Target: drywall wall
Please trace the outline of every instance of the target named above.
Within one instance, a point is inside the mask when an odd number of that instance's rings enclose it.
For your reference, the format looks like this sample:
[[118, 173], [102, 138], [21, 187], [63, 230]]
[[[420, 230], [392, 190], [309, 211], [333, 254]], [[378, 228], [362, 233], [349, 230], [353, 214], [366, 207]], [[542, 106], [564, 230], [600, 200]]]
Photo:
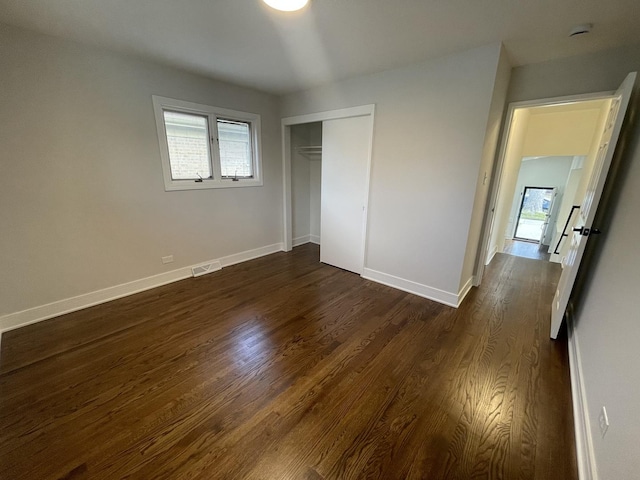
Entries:
[[584, 110], [562, 111], [547, 113], [540, 113], [551, 109], [549, 108], [532, 108], [522, 152], [522, 156], [549, 156], [584, 155], [588, 154], [599, 124], [601, 109], [599, 103], [598, 107]]
[[[0, 189], [0, 316], [247, 250], [282, 242], [282, 177], [279, 100], [274, 96], [93, 48], [3, 25], [0, 31], [0, 59], [2, 82], [0, 93], [0, 143], [2, 147]], [[151, 94], [261, 114], [264, 187], [165, 192]], [[163, 266], [161, 256], [173, 255], [174, 262]]]
[[300, 153], [296, 147], [305, 146], [309, 146], [309, 126], [305, 124], [293, 125], [291, 128], [291, 187], [292, 230], [294, 245], [299, 244], [305, 236], [307, 240], [310, 233], [310, 162], [308, 158]]
[[[511, 65], [503, 48], [499, 56], [485, 137], [480, 168], [476, 186], [476, 190], [463, 267], [459, 288], [463, 296], [472, 284], [479, 260], [478, 256], [480, 247], [480, 242], [487, 212], [488, 195], [495, 162], [498, 140], [505, 111], [505, 105], [511, 70]], [[479, 284], [476, 278], [475, 285]]]
[[520, 162], [522, 158], [522, 151], [523, 141], [527, 131], [528, 120], [530, 115], [529, 109], [517, 109], [513, 113], [510, 130], [505, 149], [503, 165], [500, 174], [499, 190], [494, 208], [494, 215], [486, 261], [487, 265], [497, 252], [502, 252], [504, 248], [505, 238], [510, 212], [510, 208], [520, 167]]
[[[511, 208], [509, 225], [511, 229], [507, 231], [508, 236], [513, 236], [518, 215], [523, 191], [525, 186], [553, 187], [558, 188], [558, 196], [555, 201], [561, 202], [564, 195], [564, 188], [568, 179], [573, 161], [573, 157], [563, 156], [550, 156], [523, 160], [520, 166]], [[555, 217], [550, 219], [551, 226], [555, 224]]]
[[457, 296], [469, 233], [491, 102], [500, 52], [500, 45], [491, 45], [420, 64], [337, 82], [307, 91], [282, 97], [282, 116], [293, 116], [369, 104], [376, 104], [370, 195], [366, 267], [394, 279], [406, 280], [423, 291]]
[[[638, 98], [637, 93], [632, 107], [636, 120], [623, 134], [624, 151], [617, 150], [615, 161], [621, 170], [615, 183], [607, 182], [613, 194], [607, 210], [599, 209], [597, 217], [599, 227], [603, 228], [604, 234], [590, 239], [587, 248], [595, 256], [586, 273], [586, 280], [575, 317], [576, 326], [573, 341], [578, 343], [580, 348], [579, 365], [587, 402], [587, 415], [590, 425], [596, 465], [600, 480], [636, 479], [640, 468], [640, 458], [637, 454], [637, 446], [640, 442], [640, 418], [637, 414], [637, 407], [640, 403], [640, 358], [637, 353], [640, 334], [637, 309], [637, 293], [640, 287], [640, 257], [637, 253], [640, 225], [636, 218], [640, 206], [640, 124], [637, 120]], [[517, 68], [513, 71], [509, 97], [511, 101], [515, 101], [616, 89], [630, 71], [640, 71], [640, 45]], [[611, 427], [604, 438], [599, 434], [598, 417], [602, 405], [607, 407]]]

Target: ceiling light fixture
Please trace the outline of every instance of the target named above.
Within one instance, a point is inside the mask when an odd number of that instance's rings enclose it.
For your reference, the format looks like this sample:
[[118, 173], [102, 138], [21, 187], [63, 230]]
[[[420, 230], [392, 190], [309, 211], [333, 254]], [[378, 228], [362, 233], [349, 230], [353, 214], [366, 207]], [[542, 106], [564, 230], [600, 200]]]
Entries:
[[310, 0], [263, 0], [266, 4], [273, 8], [277, 10], [288, 12], [295, 11], [302, 9]]

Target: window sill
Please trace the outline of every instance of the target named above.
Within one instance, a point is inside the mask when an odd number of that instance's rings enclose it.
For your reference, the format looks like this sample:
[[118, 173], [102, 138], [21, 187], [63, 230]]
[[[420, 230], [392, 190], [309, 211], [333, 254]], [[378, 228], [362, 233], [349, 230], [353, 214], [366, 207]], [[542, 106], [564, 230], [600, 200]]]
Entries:
[[169, 184], [165, 184], [165, 191], [203, 190], [208, 189], [232, 188], [255, 187], [263, 186], [263, 181], [258, 179], [246, 180], [241, 180], [235, 181], [234, 180], [223, 180], [205, 180], [201, 182], [189, 181], [173, 181]]

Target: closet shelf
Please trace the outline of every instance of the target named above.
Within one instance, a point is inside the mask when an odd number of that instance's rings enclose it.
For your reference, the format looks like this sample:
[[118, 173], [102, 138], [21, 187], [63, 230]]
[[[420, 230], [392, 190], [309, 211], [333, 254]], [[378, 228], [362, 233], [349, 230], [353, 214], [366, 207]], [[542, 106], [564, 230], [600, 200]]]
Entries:
[[295, 148], [296, 152], [304, 156], [310, 160], [321, 160], [322, 154], [322, 146], [320, 145], [318, 146], [299, 146]]

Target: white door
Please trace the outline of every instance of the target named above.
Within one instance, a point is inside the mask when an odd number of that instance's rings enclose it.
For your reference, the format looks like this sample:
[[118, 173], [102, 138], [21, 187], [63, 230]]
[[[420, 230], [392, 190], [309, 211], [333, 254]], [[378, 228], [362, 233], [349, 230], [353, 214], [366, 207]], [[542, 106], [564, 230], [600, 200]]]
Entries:
[[365, 208], [367, 195], [369, 151], [371, 143], [372, 125], [372, 116], [362, 116], [323, 121], [322, 145], [320, 261], [361, 275], [364, 261], [364, 244]]
[[585, 196], [580, 209], [574, 232], [570, 236], [570, 248], [566, 257], [563, 261], [563, 269], [552, 306], [551, 325], [551, 338], [556, 338], [566, 311], [570, 296], [576, 277], [589, 235], [592, 231], [592, 224], [603, 189], [629, 101], [636, 77], [636, 72], [629, 74], [616, 93], [611, 103], [608, 116]]
[[558, 189], [554, 187], [550, 193], [549, 191], [549, 199], [545, 198], [545, 200], [549, 202], [544, 209], [545, 215], [544, 222], [542, 228], [542, 234], [538, 243], [540, 246], [545, 245], [549, 245], [551, 242], [552, 232], [550, 227], [552, 227], [551, 219], [554, 215], [557, 208], [558, 202], [557, 203]]

